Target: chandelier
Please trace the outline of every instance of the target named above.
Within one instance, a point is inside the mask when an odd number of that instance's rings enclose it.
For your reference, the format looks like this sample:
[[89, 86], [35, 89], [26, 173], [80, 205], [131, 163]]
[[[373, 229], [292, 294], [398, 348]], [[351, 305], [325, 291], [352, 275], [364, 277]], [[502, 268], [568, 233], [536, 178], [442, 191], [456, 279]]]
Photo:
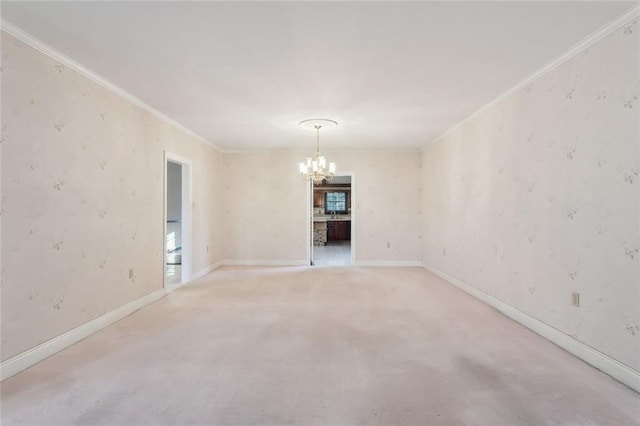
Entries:
[[334, 177], [336, 170], [336, 163], [327, 161], [326, 157], [320, 154], [319, 145], [319, 135], [321, 127], [337, 127], [338, 123], [336, 121], [325, 119], [308, 119], [300, 122], [298, 126], [309, 128], [314, 128], [316, 131], [317, 141], [315, 154], [311, 157], [307, 157], [306, 162], [299, 163], [299, 169], [300, 173], [305, 180], [313, 180], [314, 183], [320, 183], [324, 180], [330, 181]]

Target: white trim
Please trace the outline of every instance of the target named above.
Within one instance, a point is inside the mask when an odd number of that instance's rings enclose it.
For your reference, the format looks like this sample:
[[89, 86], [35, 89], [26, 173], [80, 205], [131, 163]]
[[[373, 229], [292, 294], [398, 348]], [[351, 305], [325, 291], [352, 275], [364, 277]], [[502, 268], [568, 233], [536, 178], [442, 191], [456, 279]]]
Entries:
[[188, 280], [174, 285], [166, 285], [166, 291], [170, 292], [182, 287], [193, 283], [197, 280], [203, 277], [214, 270], [224, 265], [224, 261], [218, 261], [204, 268], [196, 273], [192, 274]]
[[211, 272], [215, 270], [224, 265], [224, 261], [218, 261], [195, 273], [191, 275], [190, 283], [191, 282], [193, 282], [201, 278]]
[[309, 266], [309, 262], [307, 259], [299, 260], [292, 260], [264, 259], [255, 260], [235, 259], [227, 259], [222, 262], [222, 265], [237, 266]]
[[[354, 154], [369, 153], [416, 153], [422, 151], [422, 146], [417, 147], [397, 148], [381, 148], [377, 149], [368, 147], [364, 148], [336, 149], [327, 150], [323, 148], [322, 153], [327, 158], [329, 154], [339, 154], [350, 153]], [[249, 147], [245, 149], [220, 149], [225, 154], [235, 155], [250, 154], [281, 153], [296, 152], [300, 153], [303, 157], [308, 156], [309, 152], [294, 147], [278, 149], [272, 149]]]
[[507, 316], [569, 352], [598, 369], [640, 393], [640, 372], [591, 347], [531, 316], [456, 278], [430, 265], [423, 263], [424, 268], [478, 299], [495, 308]]
[[22, 29], [3, 18], [0, 21], [1, 30], [11, 35], [54, 60], [59, 62], [83, 76], [121, 97], [140, 108], [156, 116], [162, 120], [220, 152], [223, 152], [223, 150], [205, 138], [193, 131], [149, 105], [129, 92], [65, 55]]
[[[185, 158], [165, 150], [164, 153], [164, 182], [163, 219], [164, 223], [163, 230], [163, 286], [167, 289], [174, 289], [191, 281], [192, 257], [192, 235], [193, 231], [192, 227], [193, 185], [193, 168], [191, 160]], [[181, 256], [182, 260], [181, 277], [181, 282], [177, 285], [168, 286], [166, 279], [166, 267], [167, 253], [166, 246], [167, 224], [167, 190], [168, 162], [172, 162], [176, 164], [180, 164], [182, 173], [181, 180], [182, 186], [181, 190], [182, 198], [181, 202], [182, 220], [181, 226], [182, 234], [182, 249]]]
[[189, 279], [176, 284], [171, 285], [166, 283], [166, 278], [165, 281], [165, 289], [167, 293], [171, 292], [177, 289], [182, 287], [194, 283], [198, 279], [204, 276], [215, 269], [221, 266], [220, 262], [210, 265], [202, 270], [195, 274], [191, 275]]
[[[308, 260], [286, 260], [270, 259], [266, 260], [236, 259], [227, 259], [217, 263], [221, 266], [310, 266]], [[343, 266], [360, 266], [383, 267], [423, 267], [423, 262], [416, 260], [411, 261], [357, 261], [350, 265], [340, 265]]]
[[621, 15], [594, 32], [575, 45], [563, 54], [550, 62], [546, 65], [533, 73], [517, 84], [487, 104], [475, 111], [447, 130], [427, 143], [422, 150], [437, 143], [466, 123], [490, 108], [504, 100], [555, 69], [615, 31], [630, 21], [640, 16], [640, 4], [637, 4]]
[[187, 281], [185, 282], [181, 282], [176, 284], [170, 285], [166, 285], [165, 290], [166, 293], [169, 293], [177, 289], [192, 283], [191, 281]]
[[315, 185], [312, 178], [307, 186], [307, 211], [306, 215], [307, 221], [307, 241], [306, 239], [307, 263], [308, 265], [312, 265], [313, 258], [314, 254], [314, 232], [313, 221], [314, 203], [313, 199], [314, 193], [314, 189]]
[[[182, 282], [190, 282], [193, 265], [193, 173], [193, 165], [190, 161], [181, 160], [181, 191], [182, 197], [181, 201], [182, 223], [182, 269]], [[178, 157], [171, 154], [167, 153], [170, 161]]]
[[416, 266], [421, 267], [424, 265], [421, 261], [374, 261], [368, 260], [370, 261], [358, 261], [353, 264], [356, 266], [379, 267], [412, 267]]
[[0, 363], [0, 380], [4, 380], [30, 367], [60, 351], [65, 349], [140, 309], [162, 298], [165, 294], [164, 290], [160, 289], [116, 309], [73, 329]]
[[356, 173], [351, 171], [337, 173], [336, 176], [350, 176], [350, 186], [351, 207], [350, 214], [351, 219], [350, 240], [350, 265], [356, 265], [357, 241], [357, 230], [358, 204], [356, 184]]
[[[350, 247], [350, 261], [349, 265], [356, 265], [357, 239], [357, 224], [356, 222], [357, 216], [356, 177], [356, 173], [352, 171], [344, 171], [342, 172], [337, 172], [334, 176], [342, 177], [346, 176], [350, 177], [351, 206], [350, 217], [351, 227], [350, 234], [351, 232]], [[313, 228], [313, 203], [310, 198], [308, 201], [309, 208], [308, 213], [310, 231], [309, 234], [311, 238], [307, 245], [311, 247], [307, 250], [310, 264], [313, 257], [313, 238], [311, 237]], [[311, 185], [311, 198], [313, 193], [314, 185]]]

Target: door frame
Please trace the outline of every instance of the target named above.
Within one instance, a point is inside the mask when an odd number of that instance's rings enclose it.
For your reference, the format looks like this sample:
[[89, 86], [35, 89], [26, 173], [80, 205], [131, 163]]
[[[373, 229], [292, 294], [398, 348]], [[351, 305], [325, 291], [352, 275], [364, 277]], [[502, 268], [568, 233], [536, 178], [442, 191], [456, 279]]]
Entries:
[[[191, 279], [192, 263], [192, 184], [193, 167], [191, 161], [185, 158], [165, 150], [164, 153], [164, 179], [163, 202], [163, 234], [162, 241], [163, 263], [162, 267], [163, 279], [163, 288], [169, 290], [188, 283]], [[166, 275], [167, 249], [166, 244], [167, 222], [167, 191], [168, 163], [170, 162], [180, 164], [182, 172], [181, 187], [182, 231], [182, 254], [181, 283], [170, 286], [167, 284]]]
[[336, 176], [350, 176], [351, 184], [351, 236], [350, 243], [351, 255], [351, 259], [350, 266], [355, 265], [356, 261], [356, 250], [357, 222], [356, 220], [357, 216], [358, 205], [356, 194], [356, 176], [355, 172], [343, 172], [339, 173], [336, 173]]
[[[335, 176], [349, 176], [351, 181], [351, 230], [350, 251], [351, 255], [350, 264], [352, 266], [356, 264], [357, 221], [356, 223], [357, 212], [359, 205], [356, 195], [356, 173], [351, 171], [347, 172], [336, 172]], [[307, 234], [307, 263], [312, 266], [313, 256], [313, 181], [311, 184], [307, 185]]]
[[314, 238], [313, 233], [313, 197], [314, 183], [312, 179], [307, 186], [307, 203], [308, 209], [307, 216], [308, 220], [307, 245], [307, 258], [309, 266], [313, 266], [313, 260], [314, 246], [313, 242]]

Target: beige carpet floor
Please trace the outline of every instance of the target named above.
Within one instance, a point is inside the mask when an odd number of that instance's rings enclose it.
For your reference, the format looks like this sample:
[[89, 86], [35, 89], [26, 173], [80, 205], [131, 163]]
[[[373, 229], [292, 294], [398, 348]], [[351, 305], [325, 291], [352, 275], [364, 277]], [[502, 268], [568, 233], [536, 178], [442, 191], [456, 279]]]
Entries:
[[23, 424], [287, 424], [522, 425], [567, 424], [631, 425], [640, 423], [640, 395], [423, 269], [339, 267], [245, 268], [225, 267], [145, 308], [2, 383], [2, 424]]

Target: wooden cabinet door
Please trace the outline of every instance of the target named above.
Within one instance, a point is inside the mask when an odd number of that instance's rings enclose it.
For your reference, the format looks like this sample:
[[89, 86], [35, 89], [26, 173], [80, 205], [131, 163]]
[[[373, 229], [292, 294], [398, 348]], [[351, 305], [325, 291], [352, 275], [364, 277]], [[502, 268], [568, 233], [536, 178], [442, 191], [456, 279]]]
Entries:
[[313, 198], [313, 206], [316, 207], [322, 207], [323, 205], [323, 196], [322, 192], [316, 191], [314, 191]]
[[332, 241], [337, 239], [337, 229], [336, 224], [339, 222], [329, 221], [327, 223], [327, 239], [328, 241]]
[[351, 221], [327, 221], [327, 241], [346, 240], [351, 240]]
[[337, 233], [337, 238], [335, 239], [341, 240], [345, 240], [346, 238], [346, 222], [338, 222], [337, 225], [337, 230], [336, 235]]

